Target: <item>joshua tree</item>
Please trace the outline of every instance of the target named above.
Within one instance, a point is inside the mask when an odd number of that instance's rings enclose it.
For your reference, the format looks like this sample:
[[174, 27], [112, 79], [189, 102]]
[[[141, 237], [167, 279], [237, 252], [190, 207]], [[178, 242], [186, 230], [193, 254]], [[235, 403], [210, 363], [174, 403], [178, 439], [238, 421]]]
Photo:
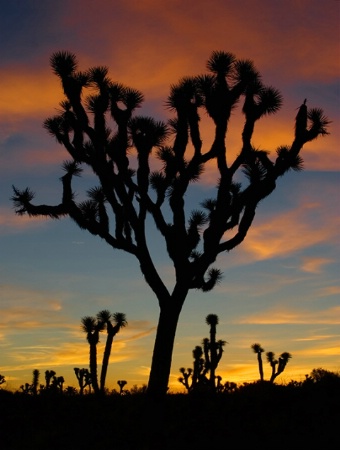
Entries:
[[179, 376], [178, 381], [184, 385], [188, 392], [190, 392], [192, 384], [191, 385], [189, 381], [192, 376], [192, 374], [193, 370], [190, 368], [186, 369], [183, 367], [182, 366], [179, 370], [182, 375], [184, 375], [180, 377]]
[[[125, 314], [116, 312], [117, 313], [112, 314], [107, 310], [102, 310], [97, 315], [97, 320], [105, 325], [107, 333], [107, 338], [103, 357], [100, 380], [100, 390], [103, 394], [105, 390], [105, 383], [108, 365], [114, 336], [118, 333], [120, 329], [126, 327], [127, 323]], [[113, 322], [110, 320], [113, 319]]]
[[257, 354], [258, 365], [259, 369], [260, 379], [262, 381], [264, 380], [263, 363], [262, 358], [262, 354], [265, 350], [261, 347], [261, 344], [257, 343], [255, 343], [251, 345], [251, 347], [253, 350], [255, 354]]
[[37, 395], [38, 391], [39, 379], [40, 374], [39, 370], [35, 369], [34, 371], [33, 369], [33, 374], [32, 389], [32, 393], [35, 395]]
[[222, 377], [221, 376], [217, 376], [216, 379], [217, 379], [216, 392], [219, 393], [228, 393], [236, 391], [237, 387], [237, 385], [235, 382], [231, 382], [227, 381], [226, 382], [222, 384], [221, 381], [222, 381]]
[[205, 368], [204, 373], [209, 373], [209, 383], [212, 390], [214, 392], [216, 387], [215, 382], [216, 375], [215, 372], [223, 353], [223, 348], [227, 341], [220, 340], [216, 341], [216, 327], [218, 323], [218, 316], [214, 314], [209, 314], [206, 318], [206, 322], [210, 327], [210, 341], [207, 337], [203, 341], [203, 348], [205, 360], [204, 364]]
[[[184, 78], [171, 87], [167, 105], [176, 116], [167, 124], [148, 117], [134, 116], [134, 112], [143, 103], [143, 95], [138, 91], [110, 80], [107, 67], [94, 67], [85, 72], [79, 72], [76, 55], [61, 50], [51, 56], [51, 68], [59, 78], [66, 98], [60, 105], [60, 113], [45, 120], [44, 127], [70, 154], [71, 160], [63, 163], [64, 174], [61, 179], [63, 188], [60, 204], [53, 206], [32, 204], [35, 195], [29, 187], [21, 191], [15, 187], [13, 197], [16, 213], [57, 218], [68, 216], [81, 228], [99, 237], [114, 249], [126, 251], [137, 258], [144, 278], [157, 297], [160, 311], [147, 393], [152, 397], [163, 397], [167, 391], [175, 334], [181, 310], [190, 289], [210, 291], [221, 278], [221, 271], [212, 267], [220, 252], [230, 252], [244, 240], [253, 222], [258, 204], [275, 190], [277, 180], [289, 170], [299, 170], [303, 167], [300, 152], [304, 144], [326, 134], [329, 122], [321, 109], [307, 109], [306, 101], [300, 106], [295, 122], [295, 133], [289, 146], [278, 146], [276, 158], [272, 161], [265, 150], [257, 150], [252, 142], [256, 121], [279, 111], [283, 99], [278, 90], [264, 85], [258, 71], [251, 60], [237, 60], [233, 54], [215, 50], [207, 62], [208, 75]], [[165, 240], [167, 251], [174, 267], [175, 279], [172, 290], [168, 290], [151, 258], [146, 230], [148, 215], [152, 218], [159, 232]], [[201, 210], [195, 209], [190, 212], [185, 202], [192, 183], [198, 181], [207, 164], [216, 166], [216, 194], [214, 198], [202, 201]], [[226, 150], [226, 137], [231, 113], [241, 101], [245, 121], [242, 134], [242, 143], [236, 158], [232, 162]], [[72, 187], [73, 179], [81, 174], [83, 166], [89, 166], [97, 177], [99, 186], [87, 190], [88, 199], [78, 203]], [[213, 128], [213, 141], [203, 144], [200, 133], [200, 111], [205, 111], [211, 120]], [[161, 169], [151, 173], [149, 160], [153, 148], [162, 163]], [[241, 170], [248, 180], [243, 185], [235, 181]], [[86, 88], [90, 88], [90, 95], [85, 97]], [[171, 133], [172, 141], [166, 142]]]
[[32, 385], [28, 383], [24, 383], [26, 384], [20, 386], [20, 388], [23, 392], [25, 394], [31, 394], [32, 392]]
[[269, 381], [273, 384], [277, 376], [281, 374], [284, 370], [288, 362], [292, 357], [291, 353], [285, 352], [284, 352], [280, 355], [278, 361], [275, 357], [275, 354], [272, 352], [267, 352], [266, 354], [267, 360], [270, 364], [272, 369], [272, 373]]
[[[216, 378], [219, 385], [221, 384], [221, 377], [216, 377], [216, 369], [223, 353], [223, 348], [227, 341], [220, 340], [216, 341], [216, 327], [218, 323], [218, 316], [214, 314], [209, 314], [206, 318], [206, 322], [210, 327], [210, 339], [206, 338], [202, 340], [203, 348], [197, 345], [193, 351], [193, 356], [194, 360], [193, 365], [193, 369], [190, 368], [186, 369], [182, 367], [179, 369], [183, 376], [178, 379], [186, 388], [189, 393], [199, 386], [208, 385], [213, 393], [221, 390], [217, 389]], [[207, 374], [209, 374], [209, 378], [207, 378]]]
[[184, 385], [188, 392], [194, 391], [196, 387], [205, 380], [204, 369], [204, 365], [203, 350], [201, 346], [196, 346], [192, 352], [194, 360], [193, 363], [193, 369], [189, 368], [185, 369], [183, 366], [179, 370], [183, 376], [178, 378], [178, 381]]
[[63, 391], [63, 387], [64, 381], [65, 381], [63, 376], [53, 376], [52, 383], [50, 386], [50, 390], [51, 389], [55, 392], [62, 393]]
[[78, 381], [79, 387], [79, 395], [83, 395], [84, 390], [87, 386], [91, 386], [91, 375], [87, 368], [78, 369], [80, 368], [74, 368], [74, 371]]
[[127, 383], [127, 381], [125, 380], [118, 380], [117, 383], [118, 384], [120, 389], [119, 393], [121, 396], [124, 392], [125, 394], [124, 387]]
[[98, 380], [97, 371], [97, 345], [99, 341], [99, 333], [103, 330], [105, 325], [102, 321], [90, 316], [86, 316], [81, 319], [81, 329], [85, 332], [87, 336], [87, 340], [89, 344], [89, 364], [91, 376], [91, 383], [96, 394], [100, 393], [99, 392]]
[[64, 391], [65, 395], [69, 396], [73, 396], [77, 395], [77, 389], [75, 387], [71, 386], [67, 386], [65, 390]]
[[192, 382], [191, 389], [195, 389], [204, 376], [203, 373], [205, 368], [203, 354], [203, 350], [201, 346], [196, 346], [193, 351], [192, 354], [194, 359], [193, 363]]
[[46, 381], [45, 389], [49, 389], [49, 388], [51, 384], [51, 380], [56, 374], [56, 372], [52, 370], [46, 370], [45, 373], [45, 383]]
[[4, 384], [6, 382], [5, 378], [6, 377], [0, 374], [0, 385]]

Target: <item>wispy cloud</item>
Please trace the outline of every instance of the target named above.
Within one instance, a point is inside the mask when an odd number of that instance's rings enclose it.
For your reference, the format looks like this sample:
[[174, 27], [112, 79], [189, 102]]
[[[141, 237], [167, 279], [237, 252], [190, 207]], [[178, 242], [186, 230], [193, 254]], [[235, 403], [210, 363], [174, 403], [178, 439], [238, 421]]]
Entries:
[[59, 293], [50, 293], [46, 291], [3, 284], [0, 288], [2, 303], [0, 310], [1, 314], [0, 328], [7, 331], [12, 334], [16, 330], [33, 330], [37, 328], [53, 328], [68, 327], [67, 321], [67, 317], [64, 316], [62, 304]]
[[63, 95], [56, 77], [49, 72], [48, 64], [39, 73], [34, 70], [30, 70], [27, 66], [9, 68], [5, 71], [1, 70], [2, 82], [2, 94], [0, 98], [0, 118], [6, 120], [10, 117], [16, 121], [23, 117], [32, 116], [39, 118], [44, 115], [51, 115], [55, 114], [59, 103], [62, 99]]
[[257, 324], [261, 325], [278, 324], [324, 324], [335, 325], [340, 324], [340, 305], [323, 310], [316, 311], [304, 310], [297, 310], [280, 307], [270, 309], [254, 314], [243, 317], [235, 321], [244, 324]]
[[331, 296], [340, 295], [340, 286], [327, 286], [327, 287], [319, 289], [318, 291], [318, 295], [322, 297]]
[[[286, 212], [277, 214], [273, 217], [262, 220], [254, 225], [243, 245], [243, 249], [259, 260], [270, 259], [274, 257], [284, 257], [321, 243], [335, 240], [338, 232], [340, 218], [335, 215], [327, 222], [319, 222], [315, 220], [311, 222], [311, 215], [321, 214], [326, 206], [318, 202], [306, 202], [300, 202], [296, 209]], [[302, 264], [302, 270], [306, 270], [306, 266]], [[311, 269], [312, 263], [307, 268]], [[319, 258], [319, 267], [321, 261]], [[324, 265], [327, 262], [323, 260]], [[314, 263], [314, 270], [316, 266]]]
[[340, 335], [312, 335], [314, 336], [309, 336], [305, 338], [299, 338], [293, 339], [297, 342], [317, 341], [319, 342], [324, 340], [335, 339], [339, 338], [340, 336]]
[[146, 337], [153, 333], [156, 329], [156, 327], [152, 327], [146, 330], [131, 336], [130, 337], [125, 339], [125, 342], [128, 342], [138, 340], [142, 338]]
[[296, 350], [294, 351], [294, 355], [306, 358], [311, 357], [315, 359], [319, 358], [335, 357], [339, 357], [340, 355], [340, 346], [336, 345], [332, 346], [313, 346], [313, 348], [306, 349], [300, 350]]
[[17, 215], [14, 210], [8, 207], [0, 207], [0, 235], [12, 234], [26, 230], [33, 229], [38, 227], [42, 227], [48, 223], [48, 219], [41, 217], [29, 217], [26, 215]]
[[316, 257], [311, 257], [307, 258], [303, 258], [303, 262], [301, 266], [301, 270], [303, 271], [318, 274], [316, 273], [321, 273], [325, 265], [326, 265], [330, 264], [334, 262], [334, 260], [328, 258]]
[[[2, 371], [15, 371], [30, 370], [33, 368], [41, 369], [51, 367], [63, 367], [71, 365], [75, 367], [80, 366], [88, 367], [89, 355], [89, 348], [84, 333], [74, 330], [74, 324], [69, 324], [68, 328], [61, 332], [59, 327], [59, 331], [56, 336], [53, 332], [53, 323], [48, 332], [35, 338], [32, 345], [32, 337], [27, 341], [27, 345], [14, 345], [8, 350], [4, 349]], [[141, 354], [141, 349], [137, 341], [141, 340], [152, 333], [154, 329], [148, 322], [138, 321], [134, 322], [132, 321], [128, 328], [124, 328], [115, 338], [113, 344], [110, 359], [111, 364], [123, 362], [132, 361], [139, 358]], [[104, 330], [97, 348], [98, 356], [98, 363], [100, 366], [106, 340], [106, 334]], [[137, 332], [136, 331], [144, 328], [148, 327], [146, 330]], [[38, 322], [34, 327], [39, 328], [40, 324]]]

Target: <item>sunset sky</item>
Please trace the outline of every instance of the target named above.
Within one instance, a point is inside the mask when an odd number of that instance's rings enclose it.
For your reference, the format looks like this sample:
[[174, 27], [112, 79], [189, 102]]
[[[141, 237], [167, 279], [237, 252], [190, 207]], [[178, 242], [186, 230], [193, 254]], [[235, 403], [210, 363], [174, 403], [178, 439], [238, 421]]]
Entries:
[[[7, 388], [14, 389], [31, 380], [32, 369], [54, 370], [65, 378], [67, 385], [77, 385], [73, 367], [88, 367], [88, 346], [80, 325], [81, 317], [106, 309], [127, 314], [128, 326], [115, 337], [108, 375], [108, 387], [115, 387], [118, 379], [128, 380], [127, 388], [147, 382], [158, 315], [158, 302], [141, 276], [137, 262], [132, 256], [111, 249], [99, 239], [81, 230], [68, 218], [57, 221], [16, 216], [10, 200], [12, 183], [20, 189], [28, 186], [37, 194], [35, 203], [57, 204], [61, 197], [61, 165], [68, 155], [42, 128], [43, 120], [55, 114], [63, 95], [60, 85], [49, 66], [50, 55], [59, 49], [76, 53], [81, 70], [98, 65], [109, 66], [111, 79], [143, 91], [146, 100], [138, 114], [152, 116], [158, 120], [167, 120], [170, 116], [164, 105], [171, 86], [182, 77], [206, 73], [205, 63], [214, 49], [235, 53], [237, 58], [253, 60], [265, 83], [279, 89], [285, 99], [281, 110], [258, 125], [253, 138], [255, 147], [270, 150], [273, 159], [278, 146], [291, 144], [297, 109], [306, 97], [308, 107], [321, 107], [332, 122], [329, 135], [306, 145], [302, 154], [305, 169], [302, 173], [291, 172], [279, 180], [276, 191], [259, 205], [254, 225], [243, 244], [216, 262], [223, 273], [223, 281], [211, 293], [191, 292], [183, 308], [175, 345], [170, 383], [171, 390], [182, 388], [177, 381], [180, 366], [191, 367], [193, 349], [210, 332], [204, 317], [213, 312], [221, 319], [217, 329], [218, 338], [228, 342], [217, 372], [226, 380], [238, 382], [253, 381], [258, 378], [256, 358], [249, 346], [255, 342], [278, 355], [286, 350], [294, 356], [278, 381], [302, 380], [314, 367], [340, 371], [340, 242], [339, 238], [340, 138], [340, 2], [336, 0], [91, 0], [0, 0], [0, 87], [0, 374], [5, 375]], [[152, 231], [151, 250], [168, 287], [172, 282], [172, 266], [162, 249], [161, 238]], [[218, 180], [212, 167], [187, 200], [189, 206], [195, 209]], [[233, 114], [227, 143], [233, 156], [241, 149], [240, 133], [244, 117], [237, 108]], [[204, 146], [208, 149], [211, 129], [205, 117], [203, 121]], [[265, 377], [270, 378], [270, 366], [265, 363]], [[86, 184], [82, 178], [78, 183], [79, 193]]]

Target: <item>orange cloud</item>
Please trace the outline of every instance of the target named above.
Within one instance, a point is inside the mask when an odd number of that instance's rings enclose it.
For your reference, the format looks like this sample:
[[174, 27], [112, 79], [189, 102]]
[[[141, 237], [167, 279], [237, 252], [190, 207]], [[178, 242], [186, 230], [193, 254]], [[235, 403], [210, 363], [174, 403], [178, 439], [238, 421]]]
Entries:
[[[151, 62], [150, 67], [156, 67], [153, 63], [155, 57], [172, 54], [171, 50], [176, 49], [174, 54], [180, 56], [189, 48], [193, 49], [188, 55], [188, 60], [194, 60], [200, 52], [223, 49], [233, 51], [243, 57], [254, 58], [256, 62], [266, 67], [281, 65], [281, 71], [288, 75], [299, 69], [302, 75], [317, 76], [326, 70], [331, 74], [337, 74], [337, 62], [335, 58], [338, 44], [332, 38], [332, 27], [337, 27], [337, 4], [328, 5], [334, 10], [334, 15], [330, 14], [318, 3], [312, 5], [307, 1], [303, 1], [298, 4], [287, 1], [284, 5], [265, 2], [260, 8], [256, 0], [248, 1], [246, 9], [242, 4], [219, 1], [215, 1], [213, 6], [203, 0], [195, 1], [195, 7], [189, 2], [185, 3], [176, 1], [165, 4], [149, 0], [141, 2], [126, 2], [123, 9], [119, 9], [119, 14], [126, 14], [134, 25], [133, 31], [126, 41], [130, 49], [136, 48], [136, 41], [141, 35], [148, 45], [149, 54], [141, 53], [144, 59]], [[320, 47], [326, 50], [319, 55], [322, 60], [321, 64], [315, 56], [315, 49]], [[116, 30], [118, 36], [124, 32], [123, 22]], [[318, 17], [318, 28], [305, 22], [311, 22]], [[290, 33], [286, 32], [286, 23], [289, 23]], [[305, 12], [308, 8], [309, 13], [307, 18]], [[193, 44], [199, 42], [199, 48]], [[105, 2], [100, 2], [108, 9]], [[111, 20], [110, 13], [106, 20]], [[127, 48], [123, 45], [122, 52]]]
[[49, 116], [55, 114], [59, 104], [63, 97], [62, 91], [59, 83], [57, 77], [48, 72], [48, 67], [38, 71], [24, 67], [8, 68], [6, 71], [2, 70], [1, 75], [2, 89], [0, 99], [0, 119], [3, 120], [12, 117], [15, 121], [22, 117], [40, 117], [45, 115]]
[[147, 336], [148, 336], [156, 330], [156, 327], [151, 327], [149, 329], [136, 334], [130, 337], [125, 339], [124, 341], [126, 342], [135, 341], [133, 340], [138, 340]]
[[325, 296], [340, 295], [340, 286], [328, 286], [319, 290], [319, 295], [321, 296]]
[[321, 273], [323, 269], [324, 265], [330, 264], [335, 261], [334, 260], [327, 258], [315, 257], [313, 258], [304, 258], [303, 261], [301, 268], [302, 271], [313, 273]]
[[31, 218], [26, 215], [22, 216], [15, 215], [14, 209], [0, 207], [0, 217], [1, 235], [7, 234], [11, 234], [24, 229], [26, 229], [43, 226], [48, 221], [44, 218], [40, 217]]
[[322, 324], [335, 325], [340, 324], [340, 305], [326, 309], [317, 311], [285, 309], [278, 307], [254, 314], [246, 316], [236, 321], [237, 323], [266, 325], [273, 324]]
[[304, 338], [301, 338], [293, 339], [298, 342], [303, 341], [303, 342], [308, 341], [319, 341], [331, 339], [334, 339], [338, 337], [337, 335], [315, 335]]
[[310, 216], [311, 212], [321, 216], [321, 212], [326, 206], [318, 202], [312, 203], [306, 199], [301, 201], [299, 207], [295, 210], [278, 214], [265, 222], [259, 223], [255, 223], [243, 245], [243, 249], [259, 260], [269, 259], [275, 257], [284, 257], [301, 250], [323, 242], [330, 242], [336, 238], [338, 231], [340, 218], [336, 216], [326, 224], [324, 222], [318, 223], [315, 219], [311, 225]]
[[60, 294], [51, 293], [43, 290], [39, 290], [30, 288], [25, 288], [20, 286], [16, 286], [9, 284], [0, 284], [1, 299], [3, 299], [2, 306], [13, 306], [14, 302], [18, 302], [22, 305], [27, 303], [33, 310], [34, 308], [53, 311], [59, 311], [62, 309], [62, 305], [57, 298]]
[[340, 356], [340, 346], [336, 345], [337, 346], [318, 347], [314, 347], [309, 349], [305, 348], [301, 350], [294, 351], [294, 355], [299, 356], [316, 358], [323, 357], [333, 357]]

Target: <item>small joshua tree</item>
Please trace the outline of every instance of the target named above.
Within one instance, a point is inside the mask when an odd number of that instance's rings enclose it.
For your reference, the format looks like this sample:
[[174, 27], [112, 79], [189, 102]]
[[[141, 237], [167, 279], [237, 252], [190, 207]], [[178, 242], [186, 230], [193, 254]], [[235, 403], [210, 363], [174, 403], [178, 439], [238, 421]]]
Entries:
[[258, 365], [260, 377], [261, 382], [262, 381], [264, 380], [263, 363], [262, 358], [262, 354], [265, 350], [261, 347], [261, 344], [257, 343], [255, 343], [251, 345], [251, 347], [253, 350], [256, 355], [257, 353]]
[[[90, 359], [89, 366], [90, 364], [91, 383], [96, 394], [103, 393], [105, 392], [105, 384], [108, 366], [114, 337], [119, 331], [127, 325], [126, 314], [117, 312], [112, 314], [109, 310], [103, 310], [98, 313], [96, 317], [88, 316], [81, 318], [82, 330], [87, 334], [87, 338], [90, 348]], [[100, 332], [104, 330], [105, 328], [107, 332], [107, 337], [103, 357], [100, 378], [100, 385], [98, 384], [97, 365], [97, 345], [99, 342], [99, 338]]]
[[51, 385], [51, 381], [52, 379], [56, 374], [56, 372], [52, 370], [46, 370], [45, 373], [45, 383], [46, 381], [45, 389], [49, 389]]
[[[278, 359], [275, 358], [275, 352], [267, 352], [266, 357], [272, 369], [271, 376], [269, 380], [270, 383], [273, 383], [277, 377], [283, 372], [288, 362], [292, 357], [291, 353], [284, 352], [280, 355]], [[260, 380], [263, 381], [264, 379], [263, 364], [262, 357], [262, 353], [265, 351], [259, 343], [255, 343], [250, 346], [256, 355], [257, 353], [258, 364], [260, 376]]]
[[104, 329], [105, 325], [102, 321], [90, 316], [86, 316], [81, 319], [81, 324], [82, 330], [87, 334], [87, 340], [89, 344], [89, 364], [91, 376], [92, 384], [95, 393], [98, 394], [99, 393], [99, 389], [97, 371], [97, 345], [99, 341], [99, 333]]
[[194, 360], [193, 363], [193, 369], [189, 368], [185, 369], [183, 366], [179, 370], [183, 376], [178, 378], [178, 381], [184, 385], [188, 392], [193, 391], [199, 384], [203, 384], [203, 380], [206, 380], [204, 374], [204, 365], [203, 350], [201, 346], [196, 346], [192, 352]]
[[28, 383], [24, 383], [26, 384], [20, 386], [20, 388], [24, 394], [31, 394], [32, 392], [32, 385]]
[[0, 374], [0, 386], [6, 382], [5, 378], [6, 377]]
[[39, 370], [35, 369], [34, 371], [33, 369], [32, 384], [26, 383], [25, 384], [20, 386], [20, 389], [26, 394], [37, 395], [38, 393], [39, 378], [40, 374]]
[[[184, 369], [186, 368], [182, 367], [178, 370], [184, 375], [178, 378], [178, 381], [184, 385], [188, 392], [190, 392], [192, 387], [192, 374], [193, 370], [190, 368]], [[190, 377], [191, 379], [191, 384], [190, 381]]]
[[88, 369], [84, 368], [80, 369], [78, 368], [74, 368], [74, 370], [79, 386], [79, 395], [83, 395], [84, 390], [87, 386], [91, 387], [91, 375]]
[[270, 379], [270, 383], [274, 383], [275, 379], [283, 372], [288, 362], [292, 357], [291, 353], [285, 352], [284, 352], [279, 356], [278, 360], [275, 358], [275, 354], [272, 352], [267, 352], [266, 354], [267, 360], [271, 366], [272, 370], [272, 373]]
[[35, 395], [37, 395], [38, 391], [39, 379], [40, 374], [39, 370], [36, 369], [34, 370], [33, 371], [32, 390], [32, 393]]
[[215, 373], [218, 365], [221, 359], [226, 341], [220, 340], [216, 341], [216, 327], [218, 324], [218, 316], [214, 314], [209, 314], [206, 318], [206, 322], [210, 327], [210, 339], [206, 338], [203, 341], [203, 347], [205, 363], [204, 362], [205, 369], [205, 373], [209, 373], [209, 383], [212, 390], [214, 391], [216, 387], [216, 377]]
[[189, 393], [198, 387], [202, 387], [204, 385], [208, 385], [211, 391], [215, 392], [221, 388], [217, 389], [217, 384], [220, 384], [221, 377], [216, 377], [216, 370], [223, 353], [223, 348], [227, 341], [220, 340], [216, 341], [216, 327], [218, 323], [218, 316], [214, 314], [209, 314], [206, 318], [206, 322], [210, 327], [210, 339], [206, 338], [202, 340], [203, 348], [197, 345], [193, 351], [193, 356], [194, 360], [193, 365], [193, 369], [190, 368], [186, 369], [182, 367], [179, 371], [184, 375], [177, 380], [184, 385]]
[[217, 376], [216, 379], [217, 379], [216, 390], [217, 393], [230, 393], [236, 391], [237, 387], [237, 384], [234, 382], [227, 381], [224, 383], [222, 383], [222, 378], [221, 376]]
[[118, 380], [117, 383], [118, 384], [120, 389], [119, 394], [122, 395], [125, 391], [124, 392], [124, 387], [127, 383], [127, 381], [125, 380]]
[[67, 386], [64, 392], [66, 396], [73, 396], [77, 395], [77, 389], [75, 387], [71, 386]]
[[192, 389], [195, 389], [199, 383], [203, 381], [204, 375], [204, 364], [203, 351], [202, 347], [198, 346], [196, 346], [192, 352], [194, 360], [193, 363], [192, 384]]
[[107, 337], [103, 356], [101, 372], [100, 381], [100, 390], [103, 394], [105, 390], [105, 384], [107, 372], [112, 345], [113, 339], [118, 332], [127, 325], [126, 314], [117, 312], [112, 314], [109, 310], [101, 310], [97, 315], [97, 320], [104, 324], [106, 328], [107, 333]]
[[58, 393], [63, 393], [63, 387], [64, 381], [65, 381], [63, 376], [53, 376], [52, 382], [50, 386], [50, 389], [55, 392]]

